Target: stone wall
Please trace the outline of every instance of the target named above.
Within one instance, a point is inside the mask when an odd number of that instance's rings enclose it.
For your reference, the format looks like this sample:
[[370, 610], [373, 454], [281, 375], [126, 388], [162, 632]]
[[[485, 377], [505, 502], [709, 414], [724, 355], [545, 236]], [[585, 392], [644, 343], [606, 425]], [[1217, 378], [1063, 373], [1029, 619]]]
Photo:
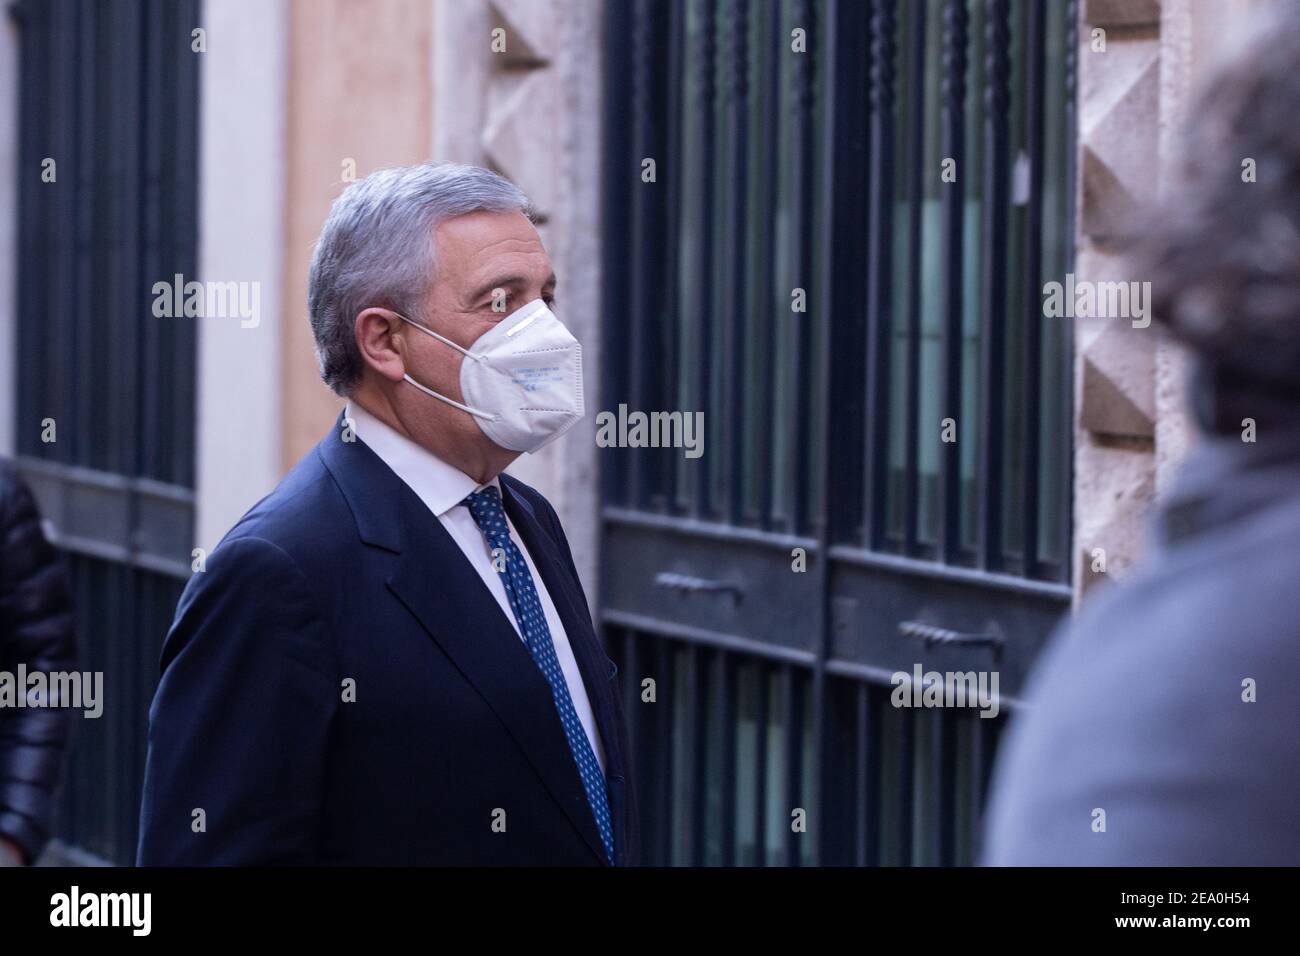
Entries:
[[588, 417], [569, 433], [534, 455], [523, 455], [508, 471], [542, 490], [559, 512], [591, 602], [598, 592], [599, 502], [593, 419], [599, 407], [601, 245], [600, 234], [602, 23], [600, 4], [593, 0], [434, 0], [434, 158], [489, 166], [519, 184], [539, 209], [543, 221], [539, 228], [558, 278], [556, 313], [582, 343]]
[[[1143, 280], [1126, 269], [1122, 251], [1132, 236], [1131, 213], [1157, 189], [1165, 188], [1167, 170], [1196, 85], [1210, 76], [1217, 60], [1234, 52], [1256, 12], [1269, 0], [1085, 0], [1079, 32], [1079, 175], [1075, 278], [1097, 282]], [[1125, 318], [1075, 319], [1076, 388], [1075, 469], [1075, 589], [1077, 598], [1103, 576], [1096, 569], [1104, 555], [1106, 577], [1121, 578], [1140, 556], [1152, 503], [1168, 485], [1194, 436], [1183, 399], [1187, 357], [1161, 336], [1156, 325], [1141, 329]], [[1105, 49], [1097, 49], [1098, 30]]]

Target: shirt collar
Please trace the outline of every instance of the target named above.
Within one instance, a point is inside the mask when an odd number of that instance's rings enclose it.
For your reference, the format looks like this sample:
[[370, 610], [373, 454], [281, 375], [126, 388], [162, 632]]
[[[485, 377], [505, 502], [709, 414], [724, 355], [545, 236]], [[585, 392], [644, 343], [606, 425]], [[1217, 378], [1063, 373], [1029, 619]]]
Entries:
[[482, 485], [395, 430], [357, 404], [349, 401], [344, 415], [352, 421], [354, 435], [364, 443], [419, 497], [435, 516], [440, 516], [463, 502], [467, 495], [489, 486], [500, 488], [498, 477]]

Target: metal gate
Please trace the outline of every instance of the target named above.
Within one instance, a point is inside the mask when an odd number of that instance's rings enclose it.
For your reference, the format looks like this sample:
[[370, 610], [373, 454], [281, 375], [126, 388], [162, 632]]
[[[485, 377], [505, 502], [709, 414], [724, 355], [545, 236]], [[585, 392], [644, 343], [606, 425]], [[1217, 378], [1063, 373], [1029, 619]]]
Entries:
[[[705, 450], [695, 459], [672, 447], [602, 449], [602, 620], [611, 655], [620, 666], [638, 767], [648, 863], [944, 865], [973, 861], [991, 758], [1029, 664], [1070, 601], [1070, 334], [1042, 316], [1042, 283], [1065, 275], [1072, 255], [1075, 4], [1033, 0], [617, 0], [607, 7], [603, 410], [705, 412]], [[890, 707], [892, 673], [998, 671], [1003, 713], [993, 720], [969, 710]]]
[[75, 722], [72, 756], [55, 831], [67, 845], [106, 860], [129, 863], [134, 857], [150, 698], [156, 685], [160, 646], [190, 567], [194, 502], [194, 320], [154, 318], [151, 307], [153, 282], [196, 274], [198, 64], [190, 33], [199, 23], [195, 0], [20, 1], [9, 7], [21, 33], [17, 440], [20, 466], [40, 502], [50, 536], [69, 554], [81, 669], [104, 672], [104, 715]]

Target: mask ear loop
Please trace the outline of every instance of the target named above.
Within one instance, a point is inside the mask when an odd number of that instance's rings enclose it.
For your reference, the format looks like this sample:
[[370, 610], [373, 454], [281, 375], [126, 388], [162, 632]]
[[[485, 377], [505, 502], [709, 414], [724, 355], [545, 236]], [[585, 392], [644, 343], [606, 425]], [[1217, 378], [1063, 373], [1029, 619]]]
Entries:
[[398, 318], [460, 352], [464, 355], [480, 363], [484, 361], [484, 357], [468, 350], [424, 325], [416, 322], [399, 313], [393, 312]]
[[[473, 416], [489, 421], [495, 421], [499, 420], [499, 415], [482, 411], [460, 403], [432, 390], [413, 379], [408, 373], [404, 373], [404, 380], [426, 394], [467, 413]], [[394, 311], [393, 314], [407, 323], [459, 351], [467, 357], [481, 363], [484, 359], [480, 356], [467, 350], [423, 325], [412, 320]]]

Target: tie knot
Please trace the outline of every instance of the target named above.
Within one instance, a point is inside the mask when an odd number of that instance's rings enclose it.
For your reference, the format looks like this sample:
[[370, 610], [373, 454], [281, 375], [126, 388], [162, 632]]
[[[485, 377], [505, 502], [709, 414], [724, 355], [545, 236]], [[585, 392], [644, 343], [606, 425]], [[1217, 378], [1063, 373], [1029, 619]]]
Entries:
[[463, 501], [480, 529], [489, 539], [508, 534], [500, 493], [497, 487], [490, 485], [469, 495]]

